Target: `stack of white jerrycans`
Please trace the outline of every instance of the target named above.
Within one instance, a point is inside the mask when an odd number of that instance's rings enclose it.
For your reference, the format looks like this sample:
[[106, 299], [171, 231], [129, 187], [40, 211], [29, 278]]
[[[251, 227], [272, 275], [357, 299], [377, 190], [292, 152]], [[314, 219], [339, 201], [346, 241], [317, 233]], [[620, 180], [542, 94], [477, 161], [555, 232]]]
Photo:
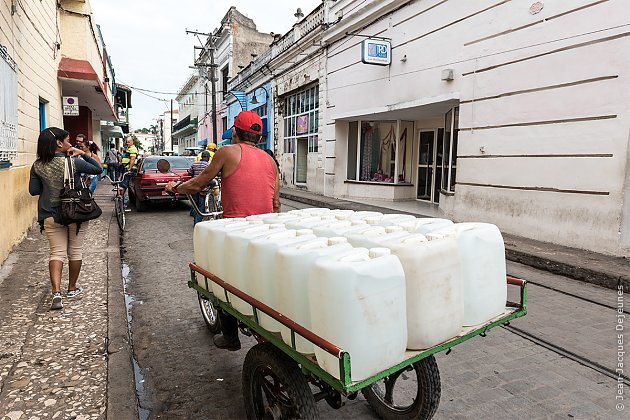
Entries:
[[[447, 219], [421, 218], [405, 215], [310, 208], [279, 214], [256, 215], [245, 218], [216, 220], [197, 224], [194, 233], [195, 260], [198, 265], [350, 354], [352, 381], [360, 381], [403, 361], [407, 350], [414, 351], [430, 348], [462, 334], [467, 328], [482, 324], [504, 313], [507, 295], [504, 242], [498, 227], [485, 223], [454, 223]], [[269, 331], [281, 334], [283, 341], [303, 354], [314, 354], [319, 365], [333, 376], [339, 379], [339, 360], [322, 350], [270, 317], [258, 311], [260, 324]], [[214, 283], [207, 285], [218, 299], [229, 302], [244, 315], [254, 314], [251, 306]], [[202, 275], [196, 279], [201, 287], [207, 287]]]

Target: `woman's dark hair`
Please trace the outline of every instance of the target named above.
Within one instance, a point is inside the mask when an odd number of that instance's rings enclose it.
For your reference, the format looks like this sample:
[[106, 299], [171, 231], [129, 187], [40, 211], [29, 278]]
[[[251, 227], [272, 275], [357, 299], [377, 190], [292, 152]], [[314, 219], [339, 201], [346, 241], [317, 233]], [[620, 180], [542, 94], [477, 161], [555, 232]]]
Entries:
[[261, 135], [249, 132], [241, 129], [237, 127], [233, 127], [236, 131], [237, 135], [240, 140], [257, 144], [260, 141]]
[[100, 152], [100, 149], [96, 143], [92, 142], [90, 142], [88, 146], [89, 149], [91, 153], [98, 154], [96, 153]]
[[57, 140], [62, 141], [69, 136], [69, 132], [56, 127], [49, 127], [41, 132], [38, 139], [37, 150], [37, 160], [38, 160], [44, 163], [50, 162], [53, 158], [57, 147]]

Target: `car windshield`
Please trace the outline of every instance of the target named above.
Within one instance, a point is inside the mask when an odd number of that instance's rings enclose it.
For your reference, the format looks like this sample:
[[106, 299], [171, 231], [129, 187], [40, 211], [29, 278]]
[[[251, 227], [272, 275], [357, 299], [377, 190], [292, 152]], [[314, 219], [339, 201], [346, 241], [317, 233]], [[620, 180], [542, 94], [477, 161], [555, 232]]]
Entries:
[[178, 156], [160, 156], [162, 157], [146, 159], [143, 165], [143, 169], [148, 170], [157, 170], [157, 162], [161, 159], [166, 159], [170, 164], [172, 169], [187, 169], [191, 166], [189, 160], [184, 157]]

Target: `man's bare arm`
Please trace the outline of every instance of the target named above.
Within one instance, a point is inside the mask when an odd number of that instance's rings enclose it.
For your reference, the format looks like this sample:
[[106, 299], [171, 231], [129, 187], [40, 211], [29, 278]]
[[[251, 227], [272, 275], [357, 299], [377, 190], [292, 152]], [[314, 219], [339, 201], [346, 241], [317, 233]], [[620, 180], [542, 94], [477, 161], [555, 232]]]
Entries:
[[[226, 157], [226, 153], [219, 150], [214, 156], [211, 162], [204, 170], [201, 174], [181, 184], [177, 188], [177, 192], [183, 194], [191, 194], [196, 193], [204, 189], [217, 175], [222, 170]], [[165, 188], [168, 191], [173, 192], [172, 189], [175, 183], [170, 181]]]

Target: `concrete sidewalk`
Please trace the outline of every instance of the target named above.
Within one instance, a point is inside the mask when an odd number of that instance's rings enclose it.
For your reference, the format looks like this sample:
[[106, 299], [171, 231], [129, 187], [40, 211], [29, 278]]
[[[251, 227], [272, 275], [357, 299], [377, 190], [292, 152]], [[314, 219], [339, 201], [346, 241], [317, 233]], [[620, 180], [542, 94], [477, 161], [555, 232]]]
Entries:
[[[625, 291], [630, 290], [630, 261], [624, 258], [610, 256], [593, 252], [551, 244], [513, 235], [504, 234], [507, 258], [512, 261], [575, 279], [613, 289], [617, 289], [618, 285], [622, 285]], [[387, 213], [398, 213], [409, 214], [419, 217], [441, 217], [435, 205], [416, 202], [391, 202], [372, 200], [359, 201], [346, 199], [337, 199], [305, 191], [285, 188], [281, 188], [281, 197], [290, 200], [303, 203], [313, 207], [324, 207], [334, 209], [340, 209], [376, 211]]]
[[[0, 269], [0, 419], [76, 419], [137, 418], [137, 403], [121, 276], [119, 236], [116, 220], [112, 216], [111, 188], [102, 184], [97, 189], [96, 200], [104, 212], [100, 218], [89, 222], [83, 250], [83, 265], [78, 284], [85, 289], [84, 294], [73, 300], [64, 298], [64, 309], [50, 312], [51, 292], [48, 268], [48, 241], [35, 222], [26, 237], [13, 251]], [[67, 288], [68, 276], [67, 264], [63, 265], [62, 292]]]

